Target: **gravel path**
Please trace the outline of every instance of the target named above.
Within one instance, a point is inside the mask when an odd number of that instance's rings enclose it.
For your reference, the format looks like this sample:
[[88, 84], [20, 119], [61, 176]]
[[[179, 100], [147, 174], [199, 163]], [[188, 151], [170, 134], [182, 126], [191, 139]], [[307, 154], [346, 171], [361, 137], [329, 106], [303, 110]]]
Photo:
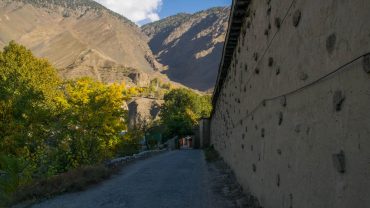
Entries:
[[167, 152], [151, 158], [137, 162], [124, 168], [119, 174], [99, 185], [93, 187], [86, 191], [63, 195], [33, 206], [33, 208], [82, 208], [96, 207], [117, 208], [183, 208], [187, 207], [196, 208], [217, 208], [230, 207], [230, 203], [212, 191], [212, 173], [209, 172], [202, 151], [198, 150], [183, 150], [177, 151]]

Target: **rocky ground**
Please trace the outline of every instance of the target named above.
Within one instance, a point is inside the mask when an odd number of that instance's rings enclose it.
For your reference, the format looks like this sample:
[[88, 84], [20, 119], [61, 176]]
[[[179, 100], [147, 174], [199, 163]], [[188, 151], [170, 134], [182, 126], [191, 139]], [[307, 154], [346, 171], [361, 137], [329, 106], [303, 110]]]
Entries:
[[260, 208], [259, 202], [255, 197], [250, 194], [246, 194], [246, 191], [243, 191], [243, 188], [239, 185], [233, 172], [229, 167], [223, 160], [219, 159], [219, 160], [212, 162], [208, 164], [208, 171], [210, 174], [211, 179], [210, 179], [213, 192], [219, 197], [224, 199], [224, 200], [229, 202], [230, 207], [245, 208]]
[[73, 193], [60, 196], [32, 206], [35, 208], [50, 207], [60, 208], [89, 207], [107, 207], [111, 208], [118, 207], [139, 208], [152, 207], [172, 207], [217, 208], [246, 207], [253, 201], [253, 197], [247, 197], [243, 195], [242, 190], [237, 184], [232, 173], [222, 161], [218, 161], [211, 163], [206, 163], [202, 150], [183, 150], [167, 152], [162, 154], [133, 164], [126, 167], [121, 172], [111, 179], [84, 192]]

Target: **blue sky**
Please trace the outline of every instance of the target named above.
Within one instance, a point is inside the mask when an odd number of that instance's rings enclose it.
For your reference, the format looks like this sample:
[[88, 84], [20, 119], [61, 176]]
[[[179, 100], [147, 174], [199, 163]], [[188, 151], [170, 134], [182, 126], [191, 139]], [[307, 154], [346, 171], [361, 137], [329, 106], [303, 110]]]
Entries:
[[232, 0], [95, 0], [106, 7], [126, 17], [139, 25], [146, 23], [155, 21], [181, 12], [192, 13], [203, 10], [213, 7], [220, 6], [227, 6], [231, 5]]
[[181, 12], [192, 13], [213, 7], [220, 6], [227, 6], [231, 5], [231, 0], [163, 0], [162, 7], [160, 10], [159, 14], [160, 18], [164, 18]]

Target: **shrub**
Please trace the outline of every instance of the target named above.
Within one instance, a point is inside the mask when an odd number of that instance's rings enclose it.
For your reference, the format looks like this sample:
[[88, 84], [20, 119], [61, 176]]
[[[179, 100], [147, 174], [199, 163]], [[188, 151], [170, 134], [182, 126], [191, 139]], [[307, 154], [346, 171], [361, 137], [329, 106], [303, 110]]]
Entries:
[[5, 203], [11, 199], [12, 195], [17, 189], [21, 185], [27, 184], [31, 179], [31, 172], [29, 171], [29, 167], [27, 163], [22, 159], [11, 156], [0, 155], [0, 171], [1, 169], [0, 176], [0, 206], [3, 205], [1, 202]]
[[213, 146], [211, 146], [205, 149], [204, 150], [205, 158], [207, 162], [212, 162], [216, 161], [220, 159], [219, 153], [215, 150]]

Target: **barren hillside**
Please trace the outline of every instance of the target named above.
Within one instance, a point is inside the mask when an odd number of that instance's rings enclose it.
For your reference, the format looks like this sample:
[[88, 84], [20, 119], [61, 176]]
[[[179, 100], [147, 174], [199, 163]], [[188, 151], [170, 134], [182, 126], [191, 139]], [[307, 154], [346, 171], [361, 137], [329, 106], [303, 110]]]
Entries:
[[60, 74], [66, 78], [72, 78], [84, 76], [89, 76], [105, 82], [119, 81], [127, 79], [127, 75], [133, 71], [152, 74], [160, 68], [147, 44], [147, 38], [136, 25], [125, 18], [109, 10], [97, 3], [91, 0], [68, 0], [64, 1], [44, 0], [0, 0], [0, 46], [1, 48], [11, 40], [18, 42], [29, 48], [38, 56], [47, 58], [60, 70]]
[[199, 12], [192, 15], [188, 14], [181, 14], [169, 17], [159, 21], [142, 26], [142, 30], [150, 37], [149, 45], [156, 56], [159, 62], [168, 67], [166, 73], [170, 79], [177, 81], [187, 86], [201, 90], [207, 90], [213, 87], [215, 83], [228, 23], [228, 17], [230, 12], [230, 8], [213, 8], [208, 10]]

